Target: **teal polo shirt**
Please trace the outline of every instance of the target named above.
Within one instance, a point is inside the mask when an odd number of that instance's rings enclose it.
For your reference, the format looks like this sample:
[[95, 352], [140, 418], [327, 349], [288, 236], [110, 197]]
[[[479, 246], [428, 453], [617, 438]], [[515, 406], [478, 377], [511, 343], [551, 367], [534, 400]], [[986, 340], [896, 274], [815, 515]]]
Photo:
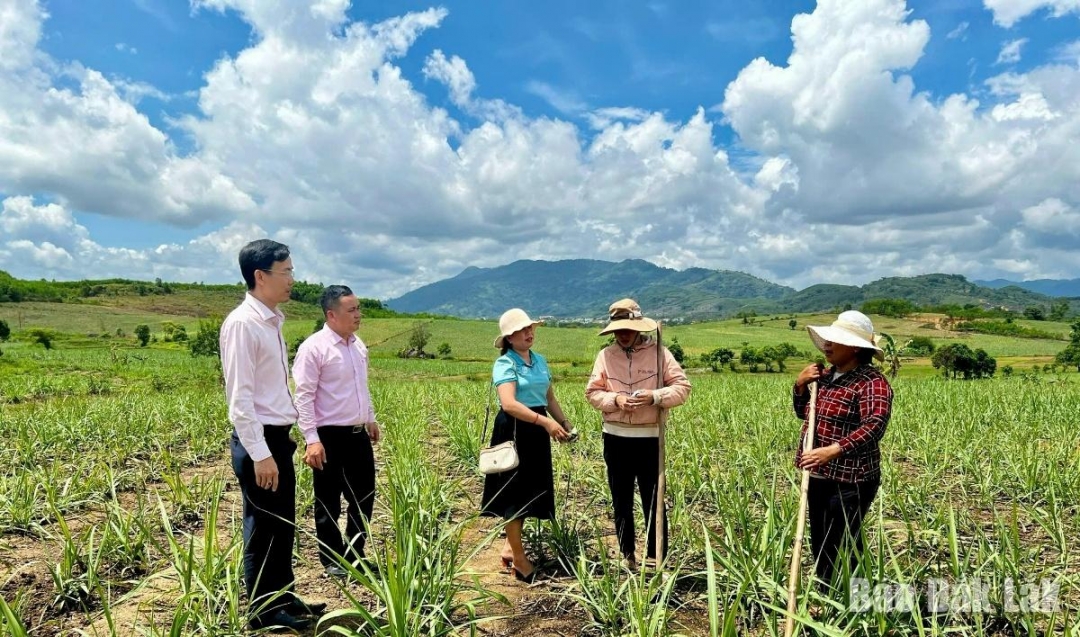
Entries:
[[547, 406], [547, 394], [552, 378], [545, 359], [534, 351], [530, 351], [532, 364], [526, 364], [523, 358], [511, 349], [495, 361], [493, 369], [493, 385], [498, 386], [507, 382], [517, 382], [516, 399], [523, 404], [530, 407]]

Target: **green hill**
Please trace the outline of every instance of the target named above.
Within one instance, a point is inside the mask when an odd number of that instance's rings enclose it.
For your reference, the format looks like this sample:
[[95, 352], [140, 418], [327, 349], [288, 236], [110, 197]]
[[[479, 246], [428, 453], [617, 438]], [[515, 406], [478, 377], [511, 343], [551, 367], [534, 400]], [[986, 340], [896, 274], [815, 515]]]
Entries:
[[[457, 276], [421, 287], [387, 303], [395, 310], [472, 317], [494, 317], [511, 306], [521, 306], [533, 314], [569, 318], [600, 318], [611, 301], [628, 296], [637, 299], [651, 315], [666, 318], [706, 319], [733, 315], [743, 310], [763, 313], [824, 312], [847, 306], [856, 308], [869, 299], [892, 298], [905, 299], [922, 307], [953, 305], [1020, 311], [1029, 306], [1050, 306], [1051, 297], [1017, 287], [995, 289], [976, 285], [960, 275], [938, 274], [884, 278], [862, 286], [820, 284], [798, 291], [744, 273], [693, 268], [682, 271], [663, 268], [642, 260], [628, 260], [618, 263], [582, 259], [549, 262], [525, 260], [494, 268], [468, 268]], [[1080, 303], [1074, 302], [1074, 312]]]
[[693, 268], [681, 271], [660, 267], [643, 260], [627, 260], [620, 263], [579, 259], [550, 262], [525, 260], [494, 268], [468, 268], [457, 276], [419, 288], [387, 303], [390, 308], [405, 312], [424, 312], [473, 317], [494, 317], [512, 306], [521, 306], [536, 314], [563, 317], [603, 317], [610, 302], [623, 297], [634, 297], [653, 314], [660, 317], [717, 315], [730, 313], [753, 299], [769, 301], [782, 298], [794, 290], [744, 273]]

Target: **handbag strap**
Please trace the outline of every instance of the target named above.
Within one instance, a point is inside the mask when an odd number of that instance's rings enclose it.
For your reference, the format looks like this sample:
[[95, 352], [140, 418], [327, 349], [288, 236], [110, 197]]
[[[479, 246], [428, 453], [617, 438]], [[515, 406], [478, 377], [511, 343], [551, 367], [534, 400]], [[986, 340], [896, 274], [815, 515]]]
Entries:
[[481, 438], [481, 446], [486, 445], [486, 433], [490, 419], [492, 394], [496, 391], [493, 383], [489, 390], [486, 404], [484, 425]]

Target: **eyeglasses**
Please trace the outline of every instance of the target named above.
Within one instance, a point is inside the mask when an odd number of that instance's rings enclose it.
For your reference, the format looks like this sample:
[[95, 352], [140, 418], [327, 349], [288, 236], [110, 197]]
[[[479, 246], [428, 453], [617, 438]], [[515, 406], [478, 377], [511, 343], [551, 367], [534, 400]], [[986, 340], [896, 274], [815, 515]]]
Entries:
[[277, 271], [269, 269], [260, 269], [260, 270], [269, 274], [282, 275], [295, 280], [295, 270], [291, 268], [285, 270]]

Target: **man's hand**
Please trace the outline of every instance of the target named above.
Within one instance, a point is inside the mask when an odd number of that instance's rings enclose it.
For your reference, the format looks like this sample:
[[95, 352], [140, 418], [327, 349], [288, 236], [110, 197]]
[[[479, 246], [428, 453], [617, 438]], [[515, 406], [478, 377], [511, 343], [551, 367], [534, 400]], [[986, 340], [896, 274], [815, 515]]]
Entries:
[[367, 430], [370, 438], [372, 442], [377, 444], [381, 439], [381, 430], [379, 424], [373, 421], [368, 423], [367, 424]]
[[326, 457], [324, 447], [321, 442], [312, 442], [307, 445], [304, 456], [304, 463], [313, 469], [322, 470]]
[[254, 462], [255, 479], [257, 486], [276, 492], [279, 480], [279, 473], [277, 465], [272, 456], [264, 459]]
[[822, 466], [837, 458], [842, 454], [842, 450], [839, 444], [835, 443], [828, 446], [813, 449], [802, 454], [800, 465], [800, 469], [814, 469]]

